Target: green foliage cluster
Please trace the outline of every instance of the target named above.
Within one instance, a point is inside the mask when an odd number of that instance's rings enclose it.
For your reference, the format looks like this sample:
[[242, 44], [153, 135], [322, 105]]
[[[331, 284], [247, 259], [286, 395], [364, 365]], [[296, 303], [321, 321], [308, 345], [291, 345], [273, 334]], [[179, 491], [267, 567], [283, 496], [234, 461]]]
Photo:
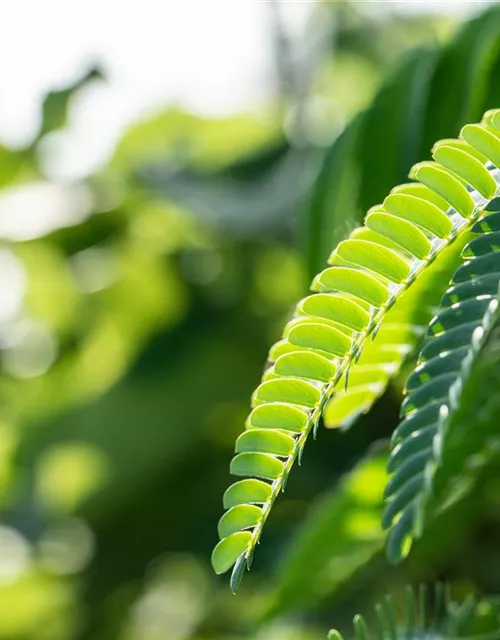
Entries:
[[[308, 53], [302, 65], [286, 58], [286, 30], [277, 32], [277, 68], [283, 72], [274, 101], [259, 112], [215, 120], [170, 107], [130, 127], [98, 169], [72, 183], [57, 177], [53, 154], [72, 141], [73, 113], [81, 114], [89, 93], [105, 91], [106, 69], [95, 69], [47, 94], [40, 108], [40, 128], [24, 149], [0, 148], [0, 636], [1, 640], [319, 640], [333, 624], [351, 638], [351, 619], [357, 611], [356, 633], [377, 638], [497, 637], [499, 584], [497, 539], [500, 532], [496, 437], [497, 323], [496, 298], [497, 216], [494, 117], [451, 137], [499, 104], [499, 12], [496, 6], [456, 30], [453, 20], [424, 16], [370, 13], [371, 4], [342, 2], [316, 4], [297, 54]], [[235, 439], [234, 483], [225, 493], [217, 571], [236, 565], [232, 587], [237, 586], [258, 538], [262, 541], [235, 598], [210, 566], [210, 554], [217, 541], [216, 523]], [[419, 181], [402, 186], [412, 165], [428, 156], [434, 142], [435, 163], [416, 166]], [[395, 559], [412, 547], [404, 563], [387, 564], [385, 518]], [[243, 434], [249, 394], [270, 355]], [[436, 588], [418, 588], [417, 603], [403, 585], [436, 582]], [[398, 419], [402, 391], [409, 376], [406, 415]], [[448, 354], [443, 342], [458, 331], [460, 337]], [[306, 297], [307, 280], [319, 273], [313, 294]], [[396, 594], [374, 609], [385, 591]], [[439, 416], [426, 411], [437, 400]], [[294, 460], [303, 467], [288, 473]]]
[[[383, 323], [388, 312], [421, 275], [461, 234], [494, 228], [499, 214], [483, 217], [488, 210], [497, 208], [495, 198], [500, 186], [500, 110], [488, 111], [479, 125], [465, 125], [458, 140], [445, 140], [434, 146], [435, 162], [420, 162], [409, 172], [416, 182], [395, 188], [382, 204], [369, 209], [364, 226], [353, 231], [348, 240], [342, 241], [331, 255], [328, 268], [315, 277], [312, 288], [319, 292], [301, 301], [283, 333], [283, 340], [270, 349], [270, 365], [252, 399], [253, 409], [247, 421], [247, 430], [238, 439], [230, 471], [235, 475], [263, 478], [243, 480], [231, 486], [224, 495], [224, 505], [228, 510], [219, 522], [220, 542], [211, 558], [216, 572], [221, 573], [235, 565], [232, 577], [233, 591], [238, 587], [245, 564], [249, 569], [253, 553], [269, 511], [285, 483], [294, 461], [300, 459], [308, 433], [316, 431], [322, 412], [342, 378], [348, 390], [350, 370], [366, 383], [377, 379], [376, 363], [365, 364], [362, 356], [365, 343], [373, 333], [376, 341], [384, 341]], [[399, 516], [389, 539], [389, 557], [397, 559], [410, 551], [405, 543], [419, 521], [419, 530], [423, 525], [417, 498], [423, 491], [432, 492], [429, 470], [436, 466], [452, 420], [451, 411], [461, 408], [460, 394], [491, 332], [496, 327], [499, 279], [494, 231], [467, 244], [462, 254], [469, 259], [452, 277], [452, 285], [441, 304], [442, 311], [431, 320], [428, 332], [435, 335], [425, 343], [420, 358], [422, 362], [408, 380], [407, 389], [411, 392], [401, 408], [405, 419], [395, 434], [395, 447], [389, 463], [389, 473], [397, 470], [386, 491], [391, 498], [384, 514], [383, 523], [387, 528]], [[392, 334], [400, 328], [390, 324], [387, 330]]]
[[[322, 420], [330, 427], [346, 427], [371, 407], [406, 360], [411, 368], [405, 387], [406, 396], [401, 408], [401, 423], [393, 432], [384, 491], [385, 507], [373, 510], [388, 533], [387, 558], [397, 564], [409, 555], [413, 540], [422, 537], [437, 519], [465, 500], [479, 495], [484, 479], [498, 463], [498, 359], [500, 259], [500, 110], [494, 109], [500, 20], [496, 7], [468, 25], [444, 52], [418, 52], [407, 60], [375, 98], [373, 105], [348, 126], [328, 153], [314, 188], [307, 214], [312, 264], [323, 251], [325, 217], [334, 230], [347, 198], [350, 202], [351, 220], [357, 219], [356, 200], [365, 197], [370, 205], [362, 227], [355, 228], [330, 254], [327, 267], [314, 277], [311, 288], [314, 293], [299, 302], [279, 341], [271, 348], [263, 380], [252, 396], [252, 409], [237, 443], [229, 471], [240, 478], [223, 495], [224, 512], [218, 527], [220, 541], [211, 554], [215, 573], [231, 572], [231, 589], [237, 591], [246, 568], [250, 570], [265, 522], [296, 461], [300, 463], [308, 435], [315, 435]], [[312, 545], [326, 546], [331, 557], [345, 552], [319, 536], [330, 526], [346, 526], [353, 504], [344, 504], [344, 486], [302, 541], [301, 553], [286, 558], [282, 565], [289, 597], [294, 592], [289, 583], [302, 581], [302, 589], [307, 589], [326, 557]], [[489, 107], [479, 123], [462, 125], [458, 139], [447, 137], [434, 144], [431, 161], [420, 161], [409, 170], [410, 182], [393, 188], [380, 204], [372, 204], [385, 175], [358, 154], [359, 150], [389, 169], [385, 156], [413, 158], [431, 126], [427, 119], [437, 110], [442, 134], [482, 106]], [[468, 84], [461, 103], [452, 102], [440, 111], [435, 101], [443, 99], [442, 67], [464, 62], [457, 53], [467, 48]], [[394, 614], [391, 607], [377, 609], [377, 639], [399, 638]], [[363, 567], [379, 548], [384, 536], [368, 534], [351, 569]], [[408, 595], [405, 637], [416, 638], [427, 631], [427, 622], [415, 622], [414, 596]], [[376, 117], [388, 99], [391, 103], [396, 132], [376, 127]], [[372, 638], [363, 617], [356, 617], [355, 634], [358, 640]], [[436, 631], [436, 637], [461, 637], [459, 630]], [[500, 628], [498, 618], [484, 637], [496, 638]], [[355, 195], [352, 177], [357, 172], [362, 187]], [[411, 85], [418, 82], [420, 102], [417, 107]], [[401, 171], [400, 160], [388, 174], [389, 178]], [[361, 528], [370, 531], [369, 517]]]

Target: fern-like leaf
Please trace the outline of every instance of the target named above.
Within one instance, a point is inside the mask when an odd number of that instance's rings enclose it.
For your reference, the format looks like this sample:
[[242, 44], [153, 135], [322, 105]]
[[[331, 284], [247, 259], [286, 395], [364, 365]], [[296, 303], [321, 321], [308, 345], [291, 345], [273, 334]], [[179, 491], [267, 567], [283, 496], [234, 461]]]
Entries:
[[[483, 626], [477, 633], [474, 625], [481, 617], [481, 612], [488, 612], [495, 608], [487, 599], [479, 601], [471, 595], [460, 603], [453, 602], [446, 585], [438, 583], [430, 589], [424, 584], [420, 585], [417, 593], [410, 585], [406, 587], [403, 607], [398, 608], [391, 596], [386, 596], [383, 601], [375, 605], [374, 612], [373, 630], [362, 615], [355, 615], [353, 622], [354, 632], [353, 636], [355, 640], [399, 640], [416, 640], [431, 639], [440, 640], [464, 638], [483, 640], [493, 640], [498, 637], [500, 630], [496, 616], [488, 623], [486, 634]], [[334, 629], [328, 633], [328, 640], [344, 640], [344, 636]]]
[[[406, 386], [408, 395], [401, 408], [404, 418], [393, 435], [393, 448], [387, 469], [393, 474], [386, 488], [387, 503], [382, 522], [385, 527], [391, 527], [387, 548], [389, 559], [396, 563], [408, 553], [413, 535], [420, 535], [425, 507], [435, 486], [435, 472], [440, 468], [442, 453], [446, 449], [444, 439], [455, 430], [454, 423], [459, 420], [464, 421], [463, 394], [478, 375], [478, 361], [500, 317], [500, 198], [496, 198], [487, 208], [499, 211], [488, 215], [473, 226], [472, 231], [482, 234], [468, 243], [463, 252], [465, 262], [455, 273], [451, 286], [442, 299], [440, 311], [429, 325], [428, 335], [419, 357], [418, 365], [408, 379]], [[468, 416], [467, 430], [473, 431], [475, 420]], [[476, 400], [470, 410], [480, 413], [481, 408]], [[469, 442], [465, 456], [475, 453]]]
[[235, 456], [231, 464], [231, 474], [247, 477], [232, 485], [224, 495], [224, 506], [227, 510], [219, 522], [220, 541], [211, 557], [216, 573], [222, 573], [234, 566], [231, 582], [233, 590], [237, 588], [245, 568], [250, 566], [255, 548], [273, 503], [284, 488], [289, 473], [295, 461], [300, 459], [308, 435], [316, 430], [325, 407], [337, 386], [360, 356], [370, 336], [375, 335], [389, 310], [436, 258], [471, 226], [494, 196], [500, 183], [500, 112], [490, 112], [482, 123], [463, 127], [460, 141], [443, 143], [435, 148], [457, 149], [459, 153], [440, 153], [439, 162], [426, 162], [415, 165], [409, 176], [417, 182], [395, 188], [382, 204], [369, 210], [363, 228], [355, 230], [348, 240], [340, 243], [329, 259], [330, 266], [315, 277], [312, 288], [316, 293], [299, 302], [293, 319], [286, 325], [282, 339], [270, 350], [271, 365], [252, 398], [253, 409], [248, 418], [245, 432], [237, 439]]

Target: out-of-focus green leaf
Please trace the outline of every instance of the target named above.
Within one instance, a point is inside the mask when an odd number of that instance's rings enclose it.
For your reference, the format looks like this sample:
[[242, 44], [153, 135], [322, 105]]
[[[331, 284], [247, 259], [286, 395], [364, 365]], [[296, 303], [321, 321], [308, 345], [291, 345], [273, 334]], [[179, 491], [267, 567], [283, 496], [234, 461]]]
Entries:
[[298, 201], [305, 183], [305, 164], [309, 154], [308, 150], [291, 148], [286, 144], [280, 144], [276, 153], [271, 154], [268, 146], [259, 149], [260, 161], [255, 153], [217, 171], [208, 172], [176, 165], [168, 161], [154, 164], [150, 162], [138, 174], [139, 181], [167, 199], [190, 210], [203, 223], [237, 237], [256, 236], [261, 238], [264, 233], [275, 233], [277, 229], [292, 225]]
[[130, 128], [119, 143], [110, 164], [111, 170], [126, 174], [156, 163], [163, 165], [167, 162], [174, 160], [194, 168], [211, 172], [227, 167], [246, 155], [250, 155], [275, 144], [281, 138], [278, 117], [259, 118], [243, 115], [225, 119], [207, 119], [176, 109], [169, 109]]
[[[494, 6], [465, 24], [441, 54], [433, 76], [427, 104], [419, 156], [425, 158], [435, 141], [444, 138], [454, 136], [457, 130], [468, 122], [473, 122], [478, 119], [483, 111], [488, 108], [499, 107], [496, 103], [486, 102], [489, 91], [499, 84], [491, 73], [499, 58], [500, 12], [498, 7]], [[450, 95], [454, 95], [455, 99], [449, 99]]]
[[67, 121], [67, 115], [69, 103], [74, 94], [91, 82], [103, 79], [103, 75], [100, 69], [96, 67], [91, 69], [75, 82], [69, 86], [59, 90], [50, 91], [44, 98], [42, 106], [42, 122], [39, 134], [39, 138], [48, 133], [65, 126]]
[[292, 538], [284, 552], [276, 569], [269, 613], [272, 615], [317, 601], [335, 591], [382, 548], [384, 538], [380, 523], [383, 500], [383, 490], [386, 480], [385, 467], [386, 455], [378, 454], [361, 461], [331, 492], [316, 501], [302, 526]]
[[399, 64], [387, 78], [363, 118], [360, 134], [361, 146], [360, 150], [361, 180], [359, 196], [361, 209], [365, 210], [379, 202], [393, 186], [404, 181], [410, 167], [419, 159], [423, 122], [428, 96], [429, 87], [436, 60], [436, 49], [420, 49], [409, 54], [403, 62]]
[[14, 181], [19, 174], [23, 167], [27, 162], [29, 158], [29, 152], [8, 149], [2, 145], [0, 145], [0, 187], [3, 187]]
[[302, 210], [300, 235], [310, 277], [314, 276], [322, 267], [329, 253], [338, 241], [347, 235], [362, 219], [362, 212], [354, 195], [358, 184], [358, 161], [356, 155], [361, 120], [359, 116], [353, 120], [338, 137], [321, 159], [315, 159], [321, 166], [314, 178]]

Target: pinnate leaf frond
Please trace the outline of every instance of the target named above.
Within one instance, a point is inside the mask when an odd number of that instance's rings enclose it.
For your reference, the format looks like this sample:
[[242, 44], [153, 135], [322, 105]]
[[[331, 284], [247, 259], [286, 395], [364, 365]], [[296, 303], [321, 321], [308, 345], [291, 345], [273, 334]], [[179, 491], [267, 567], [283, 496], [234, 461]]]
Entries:
[[301, 457], [307, 437], [316, 430], [324, 410], [339, 384], [348, 384], [348, 372], [361, 356], [370, 337], [382, 330], [382, 323], [390, 310], [441, 255], [474, 224], [497, 192], [500, 181], [500, 111], [486, 113], [481, 124], [466, 125], [456, 146], [447, 141], [434, 147], [436, 161], [419, 163], [409, 173], [414, 182], [394, 189], [381, 204], [369, 210], [363, 227], [354, 231], [348, 240], [340, 243], [329, 258], [329, 266], [314, 278], [312, 288], [315, 293], [298, 303], [293, 319], [285, 327], [282, 340], [272, 347], [269, 357], [271, 365], [252, 397], [252, 408], [245, 429], [255, 435], [239, 438], [230, 471], [235, 475], [255, 480], [240, 480], [227, 490], [224, 500], [229, 509], [222, 519], [219, 529], [221, 540], [213, 552], [212, 560], [215, 571], [222, 574], [234, 565], [231, 583], [233, 590], [237, 588], [245, 568], [251, 565], [253, 554], [274, 501], [283, 489], [293, 464]]

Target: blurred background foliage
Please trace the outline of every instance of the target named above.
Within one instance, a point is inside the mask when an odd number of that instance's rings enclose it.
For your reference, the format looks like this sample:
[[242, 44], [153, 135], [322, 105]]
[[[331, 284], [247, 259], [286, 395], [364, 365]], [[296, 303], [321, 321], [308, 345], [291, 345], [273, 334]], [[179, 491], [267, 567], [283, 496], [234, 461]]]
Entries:
[[[384, 440], [396, 425], [402, 384], [398, 379], [351, 432], [323, 431], [307, 452], [271, 517], [252, 571], [236, 598], [231, 595], [226, 580], [213, 576], [209, 563], [235, 438], [242, 428], [252, 390], [260, 377], [269, 345], [276, 340], [294, 302], [307, 292], [309, 278], [323, 263], [334, 242], [345, 236], [418, 159], [426, 159], [434, 140], [456, 134], [461, 125], [500, 103], [500, 13], [496, 7], [462, 25], [453, 17], [373, 11], [364, 3], [317, 3], [299, 39], [289, 37], [278, 3], [269, 3], [269, 22], [275, 50], [276, 97], [263, 111], [221, 119], [202, 118], [172, 106], [136, 122], [121, 138], [108, 162], [82, 181], [56, 180], [49, 175], [51, 139], [67, 126], [72, 101], [87, 87], [106, 82], [106, 70], [95, 66], [64, 88], [46, 94], [38, 135], [24, 148], [0, 147], [0, 506], [0, 638], [50, 640], [316, 639], [331, 625], [347, 629], [350, 616], [406, 581], [448, 579], [456, 593], [500, 591], [499, 496], [492, 479], [481, 503], [463, 501], [446, 512], [401, 569], [388, 568], [382, 552], [383, 536], [379, 528], [386, 452]], [[359, 462], [368, 447], [371, 457]]]

